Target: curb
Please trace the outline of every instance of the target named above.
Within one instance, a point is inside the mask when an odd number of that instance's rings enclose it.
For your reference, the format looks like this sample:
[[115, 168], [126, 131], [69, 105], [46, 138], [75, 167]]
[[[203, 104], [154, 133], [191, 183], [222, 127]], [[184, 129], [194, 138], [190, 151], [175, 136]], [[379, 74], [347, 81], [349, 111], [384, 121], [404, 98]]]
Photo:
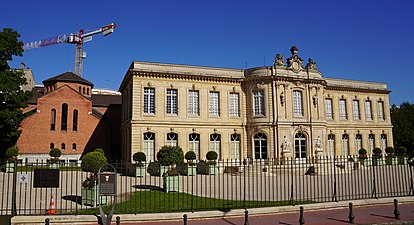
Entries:
[[[235, 209], [228, 212], [216, 211], [185, 212], [173, 213], [160, 213], [138, 214], [117, 214], [113, 215], [113, 222], [117, 216], [120, 216], [122, 223], [131, 223], [148, 221], [183, 220], [183, 214], [187, 214], [189, 219], [201, 219], [227, 217], [242, 217], [244, 214], [244, 209]], [[335, 202], [307, 204], [303, 205], [306, 211], [329, 210], [348, 208], [350, 202], [354, 203], [354, 208], [370, 206], [388, 205], [392, 205], [394, 198], [398, 200], [399, 204], [403, 204], [414, 203], [414, 196], [409, 197], [386, 198], [376, 199], [366, 199]], [[45, 224], [45, 219], [49, 218], [51, 224], [97, 224], [97, 217], [93, 215], [59, 215], [51, 216], [43, 215], [41, 216], [16, 216], [11, 219], [11, 225]], [[280, 214], [281, 213], [299, 213], [299, 205], [296, 206], [285, 206], [261, 208], [256, 208], [248, 209], [250, 215]], [[414, 223], [401, 221], [399, 224], [414, 224]], [[379, 224], [391, 224], [389, 223], [376, 223]]]

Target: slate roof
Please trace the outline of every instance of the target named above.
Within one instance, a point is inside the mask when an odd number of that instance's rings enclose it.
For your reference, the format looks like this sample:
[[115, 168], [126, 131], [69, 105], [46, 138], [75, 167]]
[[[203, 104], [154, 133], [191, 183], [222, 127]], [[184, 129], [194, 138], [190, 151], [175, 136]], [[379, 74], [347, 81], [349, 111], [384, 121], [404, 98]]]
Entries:
[[43, 81], [43, 84], [58, 82], [62, 82], [79, 83], [92, 86], [93, 88], [93, 84], [87, 80], [77, 75], [72, 72], [66, 72], [64, 73], [63, 73], [54, 77], [47, 79]]
[[112, 104], [113, 105], [121, 105], [122, 103], [122, 96], [118, 95], [104, 95], [94, 94], [90, 97], [92, 97], [92, 102], [93, 106], [102, 106], [106, 107]]

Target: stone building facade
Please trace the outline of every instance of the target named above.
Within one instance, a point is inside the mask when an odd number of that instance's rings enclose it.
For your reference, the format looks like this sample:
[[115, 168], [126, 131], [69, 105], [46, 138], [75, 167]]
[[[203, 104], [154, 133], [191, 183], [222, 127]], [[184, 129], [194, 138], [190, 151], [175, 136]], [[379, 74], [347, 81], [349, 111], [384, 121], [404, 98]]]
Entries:
[[145, 152], [149, 161], [155, 160], [156, 153], [163, 145], [179, 145], [185, 151], [194, 151], [200, 160], [205, 158], [207, 151], [213, 150], [218, 152], [220, 160], [265, 159], [295, 158], [299, 161], [313, 156], [355, 155], [360, 148], [365, 148], [371, 153], [373, 148], [378, 147], [382, 149], [393, 144], [389, 105], [389, 91], [384, 83], [328, 78], [323, 77], [312, 58], [305, 65], [294, 45], [291, 49], [291, 56], [285, 61], [283, 56], [277, 54], [273, 65], [242, 70], [133, 61], [120, 86], [122, 97], [121, 134], [122, 158], [129, 161], [134, 153], [140, 151]]
[[44, 86], [36, 86], [33, 90], [33, 97], [29, 102], [29, 106], [23, 110], [27, 117], [21, 123], [20, 129], [21, 133], [20, 137], [17, 143], [19, 150], [19, 159], [26, 163], [33, 163], [41, 160], [46, 161], [50, 159], [49, 152], [51, 148], [59, 148], [62, 152], [61, 161], [68, 163], [77, 164], [81, 156], [86, 152], [92, 151], [96, 148], [101, 148], [105, 151], [107, 156], [111, 156], [111, 151], [118, 149], [119, 155], [120, 104], [121, 97], [118, 95], [100, 95], [92, 94], [93, 84], [90, 82], [71, 72], [67, 72], [43, 81]]

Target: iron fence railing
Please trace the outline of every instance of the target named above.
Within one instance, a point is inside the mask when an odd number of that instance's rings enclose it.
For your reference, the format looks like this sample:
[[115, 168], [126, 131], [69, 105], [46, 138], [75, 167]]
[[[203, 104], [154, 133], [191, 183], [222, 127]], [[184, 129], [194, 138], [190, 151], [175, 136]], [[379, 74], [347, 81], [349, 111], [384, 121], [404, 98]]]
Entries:
[[[357, 156], [350, 157], [323, 157], [303, 159], [283, 159], [229, 161], [220, 161], [213, 165], [203, 162], [196, 163], [196, 174], [191, 175], [191, 171], [187, 172], [184, 165], [176, 166], [181, 175], [176, 177], [177, 181], [166, 188], [165, 180], [168, 179], [160, 175], [160, 166], [155, 161], [145, 165], [145, 171], [141, 177], [136, 165], [122, 162], [116, 162], [110, 163], [116, 168], [117, 192], [116, 197], [103, 197], [99, 199], [105, 207], [109, 207], [116, 200], [115, 213], [129, 213], [133, 214], [155, 212], [180, 211], [197, 211], [213, 209], [226, 210], [234, 208], [249, 208], [337, 201], [360, 199], [393, 197], [414, 195], [412, 167], [404, 159], [396, 160], [369, 158], [363, 161], [358, 160]], [[93, 203], [84, 201], [95, 195], [83, 190], [82, 183], [90, 174], [82, 171], [80, 167], [60, 165], [58, 169], [59, 178], [49, 176], [46, 180], [52, 181], [58, 178], [58, 187], [36, 187], [35, 180], [35, 169], [57, 169], [45, 162], [40, 161], [31, 165], [25, 165], [21, 162], [14, 165], [3, 163], [3, 169], [0, 175], [0, 215], [35, 215], [46, 214], [51, 207], [51, 199], [53, 195], [55, 209], [57, 214], [90, 214], [98, 211]], [[167, 192], [170, 188], [177, 189]]]

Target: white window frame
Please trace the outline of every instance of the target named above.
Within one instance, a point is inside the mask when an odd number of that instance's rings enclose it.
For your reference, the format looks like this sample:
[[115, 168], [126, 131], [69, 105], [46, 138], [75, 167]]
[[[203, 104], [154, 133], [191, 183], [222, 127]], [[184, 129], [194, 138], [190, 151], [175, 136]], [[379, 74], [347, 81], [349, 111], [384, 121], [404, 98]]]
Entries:
[[176, 89], [167, 89], [166, 96], [166, 114], [171, 115], [178, 115], [178, 90]]
[[265, 116], [265, 102], [264, 104], [265, 99], [264, 94], [264, 90], [260, 89], [256, 90], [253, 90], [253, 115], [256, 116]]
[[220, 93], [217, 91], [210, 91], [209, 96], [210, 101], [209, 102], [209, 112], [210, 116], [215, 117], [221, 116], [220, 115]]
[[197, 90], [189, 90], [188, 93], [188, 114], [191, 116], [199, 116], [199, 91]]
[[362, 150], [362, 135], [358, 134], [355, 136], [355, 150], [358, 152], [361, 148]]
[[328, 156], [334, 156], [335, 140], [335, 136], [333, 134], [329, 134], [328, 137]]
[[373, 120], [372, 111], [372, 104], [370, 100], [366, 100], [365, 103], [365, 109], [366, 119], [367, 121], [371, 121]]
[[294, 116], [297, 117], [303, 117], [303, 100], [302, 91], [296, 90], [294, 91], [293, 92], [293, 108]]
[[174, 147], [178, 146], [178, 134], [173, 132], [169, 132], [171, 133], [167, 133], [166, 136], [167, 140], [167, 144], [168, 146], [172, 146]]
[[239, 93], [233, 92], [232, 91], [229, 95], [229, 116], [235, 117], [239, 117], [240, 116], [239, 107]]
[[378, 118], [380, 121], [384, 121], [385, 120], [384, 111], [384, 102], [382, 101], [378, 101]]
[[369, 149], [369, 153], [372, 154], [373, 154], [373, 150], [375, 147], [375, 135], [373, 134], [369, 134], [368, 139]]
[[214, 151], [217, 153], [219, 160], [221, 157], [220, 158], [221, 139], [221, 135], [216, 133], [212, 133], [214, 134], [210, 134], [210, 147], [209, 151]]
[[344, 156], [348, 156], [349, 148], [349, 135], [343, 134], [342, 137], [342, 153]]
[[327, 98], [326, 100], [325, 98], [325, 115], [326, 119], [333, 119], [333, 113], [332, 104], [332, 100], [331, 98]]
[[[150, 115], [154, 115], [155, 113], [155, 88], [152, 88], [144, 87], [144, 99], [143, 110], [144, 114]], [[128, 105], [128, 103], [125, 104]]]
[[240, 158], [240, 143], [241, 135], [239, 134], [231, 134], [230, 139], [230, 148], [231, 154], [230, 156], [231, 160], [239, 160]]
[[341, 120], [347, 120], [347, 116], [346, 101], [345, 99], [340, 99], [339, 102], [339, 116]]
[[361, 118], [359, 106], [359, 100], [353, 100], [353, 116], [354, 120], [360, 120]]
[[143, 139], [143, 150], [147, 157], [147, 162], [151, 162], [151, 161], [155, 160], [155, 133], [149, 132], [147, 132], [143, 134], [144, 138]]
[[194, 133], [190, 133], [188, 137], [189, 137], [188, 143], [189, 141], [188, 151], [192, 151], [195, 152], [196, 156], [196, 159], [199, 159], [200, 153], [200, 134]]

